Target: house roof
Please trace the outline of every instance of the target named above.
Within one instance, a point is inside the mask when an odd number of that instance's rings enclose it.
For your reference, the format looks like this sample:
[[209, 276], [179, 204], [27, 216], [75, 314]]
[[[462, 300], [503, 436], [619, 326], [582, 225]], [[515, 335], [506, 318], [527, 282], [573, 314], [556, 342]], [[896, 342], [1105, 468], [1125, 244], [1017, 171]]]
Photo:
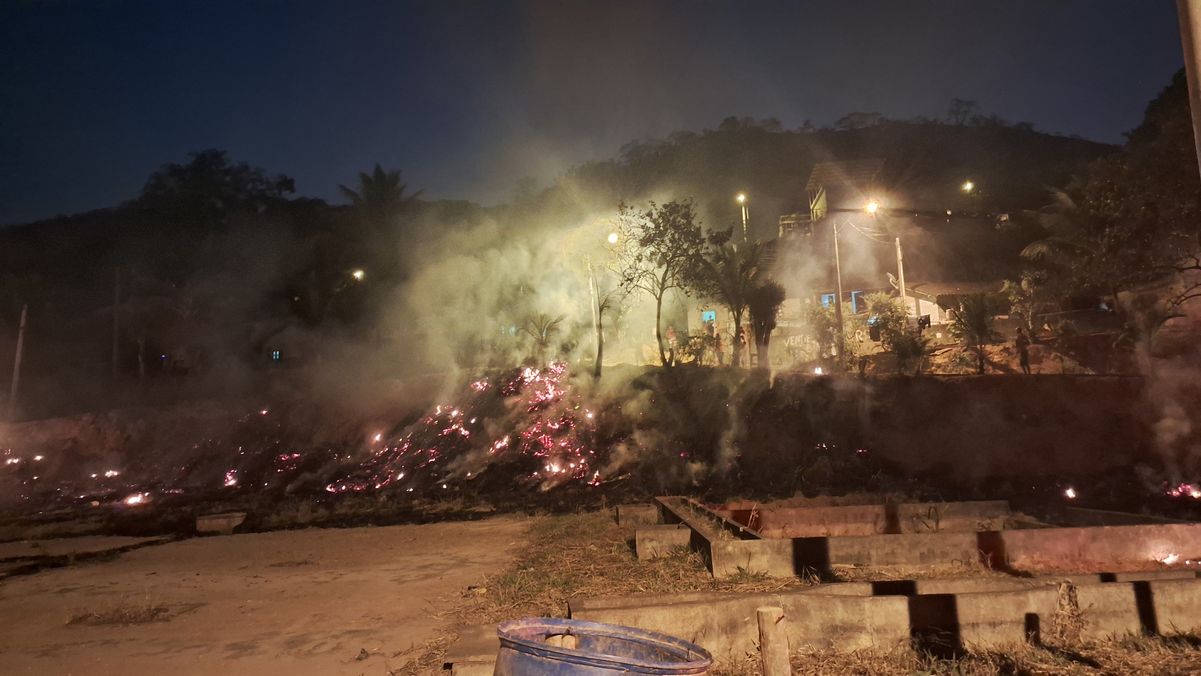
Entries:
[[906, 283], [907, 290], [933, 298], [945, 295], [961, 295], [981, 293], [993, 293], [1001, 290], [1003, 283], [1000, 279], [989, 281], [962, 281]]
[[873, 183], [884, 166], [884, 160], [876, 158], [832, 162], [823, 162], [815, 164], [805, 188], [806, 192], [815, 192], [819, 189], [847, 185], [859, 187], [867, 186]]

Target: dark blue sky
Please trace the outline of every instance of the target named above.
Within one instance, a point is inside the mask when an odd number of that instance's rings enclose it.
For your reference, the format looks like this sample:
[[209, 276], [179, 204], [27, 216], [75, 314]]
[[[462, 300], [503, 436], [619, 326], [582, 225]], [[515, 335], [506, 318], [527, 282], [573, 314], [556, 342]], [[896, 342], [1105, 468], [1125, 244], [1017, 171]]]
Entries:
[[135, 195], [151, 170], [195, 150], [216, 146], [244, 161], [295, 177], [299, 194], [337, 200], [336, 185], [376, 162], [404, 170], [407, 182], [431, 196], [503, 202], [520, 179], [530, 175], [545, 183], [572, 164], [613, 155], [627, 141], [714, 126], [727, 115], [779, 118], [786, 127], [829, 123], [848, 111], [877, 111], [891, 117], [943, 116], [952, 96], [977, 100], [985, 110], [1047, 130], [1115, 142], [1140, 120], [1143, 108], [1182, 64], [1174, 5], [1171, 0], [839, 0], [792, 2], [691, 0], [502, 2], [220, 1], [72, 2], [0, 0], [0, 224], [111, 205]]

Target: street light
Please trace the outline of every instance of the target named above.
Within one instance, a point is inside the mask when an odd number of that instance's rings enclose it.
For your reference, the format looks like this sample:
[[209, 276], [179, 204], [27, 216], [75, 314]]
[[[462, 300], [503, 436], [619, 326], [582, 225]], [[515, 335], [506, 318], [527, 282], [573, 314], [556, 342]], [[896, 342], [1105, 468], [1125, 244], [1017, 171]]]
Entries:
[[865, 211], [870, 214], [875, 214], [879, 209], [880, 205], [875, 199], [871, 199], [864, 207]]
[[360, 268], [354, 270], [350, 273], [352, 278], [356, 281], [363, 281], [365, 277], [365, 271]]
[[961, 190], [965, 193], [970, 193], [974, 190], [975, 186], [974, 182], [968, 179], [961, 186]]
[[745, 242], [748, 238], [748, 216], [747, 195], [741, 192], [736, 195], [736, 202], [741, 206], [741, 212], [743, 232], [743, 238]]

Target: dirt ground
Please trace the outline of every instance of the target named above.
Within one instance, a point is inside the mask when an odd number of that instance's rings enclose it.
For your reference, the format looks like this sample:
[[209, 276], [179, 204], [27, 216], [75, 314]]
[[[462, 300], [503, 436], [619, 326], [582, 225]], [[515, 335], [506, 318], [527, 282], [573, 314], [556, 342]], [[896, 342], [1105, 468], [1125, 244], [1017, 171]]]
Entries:
[[403, 665], [422, 644], [437, 637], [447, 620], [438, 611], [456, 605], [466, 588], [509, 566], [532, 520], [515, 516], [475, 522], [345, 529], [314, 529], [191, 539], [129, 551], [112, 560], [53, 569], [0, 581], [0, 674], [84, 674], [95, 676], [164, 673], [179, 676], [221, 673], [267, 675], [387, 674]]

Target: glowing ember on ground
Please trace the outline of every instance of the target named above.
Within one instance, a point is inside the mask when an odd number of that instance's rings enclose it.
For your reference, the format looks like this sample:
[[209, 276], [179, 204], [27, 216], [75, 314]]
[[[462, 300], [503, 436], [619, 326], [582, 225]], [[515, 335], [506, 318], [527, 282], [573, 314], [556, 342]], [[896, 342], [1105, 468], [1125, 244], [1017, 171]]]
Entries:
[[461, 405], [443, 404], [408, 428], [397, 442], [378, 450], [349, 475], [325, 486], [330, 493], [355, 492], [388, 487], [408, 477], [408, 492], [417, 481], [425, 480], [429, 486], [441, 486], [451, 479], [469, 479], [480, 474], [477, 466], [490, 462], [521, 462], [525, 459], [540, 460], [530, 478], [542, 482], [543, 488], [575, 479], [595, 486], [600, 476], [591, 466], [597, 452], [590, 446], [596, 414], [568, 394], [567, 364], [556, 361], [544, 368], [525, 367], [494, 387], [484, 378], [470, 383], [469, 399]]
[[813, 373], [816, 375], [823, 375], [823, 368], [819, 366], [814, 368]]
[[260, 415], [264, 416], [268, 415], [269, 411], [268, 409], [262, 409], [259, 411]]
[[19, 463], [20, 462], [20, 458], [8, 458], [4, 461], [6, 465], [14, 465]]
[[1073, 499], [1077, 498], [1077, 493], [1074, 488], [1069, 486], [1069, 487], [1065, 488], [1063, 492], [1064, 496], [1069, 499]]
[[1179, 561], [1180, 557], [1177, 553], [1170, 553], [1158, 559], [1160, 563], [1167, 565], [1172, 565]]
[[225, 473], [224, 480], [224, 486], [229, 487], [236, 486], [238, 482], [236, 469], [230, 469]]
[[42, 461], [45, 457], [41, 455], [37, 455], [32, 459], [35, 461]]
[[110, 469], [104, 472], [104, 476], [107, 478], [115, 477], [120, 475], [120, 471]]
[[1201, 499], [1201, 486], [1191, 483], [1180, 483], [1179, 485], [1166, 489], [1165, 494], [1171, 497], [1189, 497], [1195, 499]]
[[149, 501], [149, 493], [136, 493], [128, 496], [122, 501], [125, 505], [134, 506], [145, 504]]
[[382, 439], [382, 433], [378, 433], [373, 436], [373, 441], [377, 443], [381, 441]]

